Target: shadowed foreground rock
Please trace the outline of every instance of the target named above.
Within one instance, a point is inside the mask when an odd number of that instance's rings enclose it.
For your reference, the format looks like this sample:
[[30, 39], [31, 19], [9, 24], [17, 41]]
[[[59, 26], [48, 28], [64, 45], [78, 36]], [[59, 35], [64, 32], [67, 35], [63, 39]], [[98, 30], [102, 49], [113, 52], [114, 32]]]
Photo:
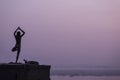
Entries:
[[48, 65], [43, 65], [29, 64], [0, 64], [0, 80], [50, 80], [50, 66]]

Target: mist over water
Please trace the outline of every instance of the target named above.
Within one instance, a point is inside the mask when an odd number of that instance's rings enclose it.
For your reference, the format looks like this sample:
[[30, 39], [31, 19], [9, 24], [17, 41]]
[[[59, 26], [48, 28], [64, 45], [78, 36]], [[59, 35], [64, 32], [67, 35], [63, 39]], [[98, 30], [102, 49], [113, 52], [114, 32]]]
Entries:
[[0, 3], [0, 13], [1, 11], [0, 18], [0, 34], [1, 39], [0, 42], [0, 48], [1, 46], [0, 52], [1, 50], [0, 62], [5, 62], [14, 61], [15, 56], [16, 54], [11, 53], [11, 48], [13, 47], [15, 43], [13, 35], [14, 30], [19, 26], [26, 32], [26, 34], [22, 40], [20, 60], [22, 63], [23, 59], [34, 60], [41, 62], [39, 63], [41, 64], [50, 64], [54, 66], [71, 66], [90, 65], [95, 66], [99, 65], [112, 66], [120, 66], [119, 62], [120, 58], [120, 49], [119, 51], [120, 43], [120, 35], [119, 37], [120, 30], [119, 26], [120, 26], [119, 20], [120, 18], [119, 13], [120, 15], [120, 8], [119, 10], [120, 5], [120, 1], [118, 0], [63, 0], [22, 0], [18, 1], [14, 0], [6, 1], [8, 0], [1, 0]]
[[[0, 62], [10, 62], [15, 60], [16, 54], [12, 53], [11, 49], [14, 45], [14, 41], [13, 32], [19, 25], [26, 33], [22, 41], [20, 58], [19, 62], [23, 62], [23, 59], [38, 61], [41, 64], [48, 64], [52, 65], [51, 76], [51, 80], [120, 80], [120, 70], [117, 68], [120, 68], [120, 62], [119, 64], [120, 58], [120, 22], [120, 0], [18, 0], [20, 1], [12, 0], [0, 0], [0, 39]], [[93, 68], [96, 66], [107, 66], [106, 71], [105, 69], [101, 69]], [[78, 70], [79, 66], [88, 67], [88, 69], [79, 69]], [[66, 69], [53, 69], [56, 68], [62, 68], [66, 67]], [[109, 67], [116, 68], [112, 70]], [[89, 67], [94, 67], [90, 70]], [[74, 68], [68, 68], [72, 66]]]

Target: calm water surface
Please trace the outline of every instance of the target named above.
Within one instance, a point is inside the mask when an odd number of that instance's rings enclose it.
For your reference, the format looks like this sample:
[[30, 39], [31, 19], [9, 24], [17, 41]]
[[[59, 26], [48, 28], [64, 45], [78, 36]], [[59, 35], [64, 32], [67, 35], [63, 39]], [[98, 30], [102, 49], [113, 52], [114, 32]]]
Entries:
[[120, 80], [120, 76], [76, 76], [72, 77], [68, 76], [51, 76], [51, 80]]
[[96, 69], [92, 68], [94, 69], [57, 69], [51, 70], [51, 80], [120, 80], [120, 69], [107, 69], [109, 68], [105, 69]]

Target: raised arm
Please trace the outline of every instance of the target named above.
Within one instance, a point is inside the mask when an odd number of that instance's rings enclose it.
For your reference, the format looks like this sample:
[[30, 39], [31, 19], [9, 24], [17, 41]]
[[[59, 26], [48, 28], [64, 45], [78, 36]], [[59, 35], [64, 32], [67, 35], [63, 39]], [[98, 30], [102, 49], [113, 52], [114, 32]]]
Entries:
[[18, 28], [22, 33], [22, 35], [20, 36], [22, 36], [26, 33], [19, 27]]
[[15, 37], [17, 32], [17, 31], [19, 27], [15, 30], [14, 35]]

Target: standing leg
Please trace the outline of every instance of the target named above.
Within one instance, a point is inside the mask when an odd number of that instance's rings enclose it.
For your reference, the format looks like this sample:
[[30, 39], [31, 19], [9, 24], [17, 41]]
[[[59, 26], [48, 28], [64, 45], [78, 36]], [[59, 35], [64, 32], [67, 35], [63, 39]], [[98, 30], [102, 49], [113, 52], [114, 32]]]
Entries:
[[20, 51], [20, 49], [18, 49], [16, 59], [16, 64], [17, 62], [19, 57]]

